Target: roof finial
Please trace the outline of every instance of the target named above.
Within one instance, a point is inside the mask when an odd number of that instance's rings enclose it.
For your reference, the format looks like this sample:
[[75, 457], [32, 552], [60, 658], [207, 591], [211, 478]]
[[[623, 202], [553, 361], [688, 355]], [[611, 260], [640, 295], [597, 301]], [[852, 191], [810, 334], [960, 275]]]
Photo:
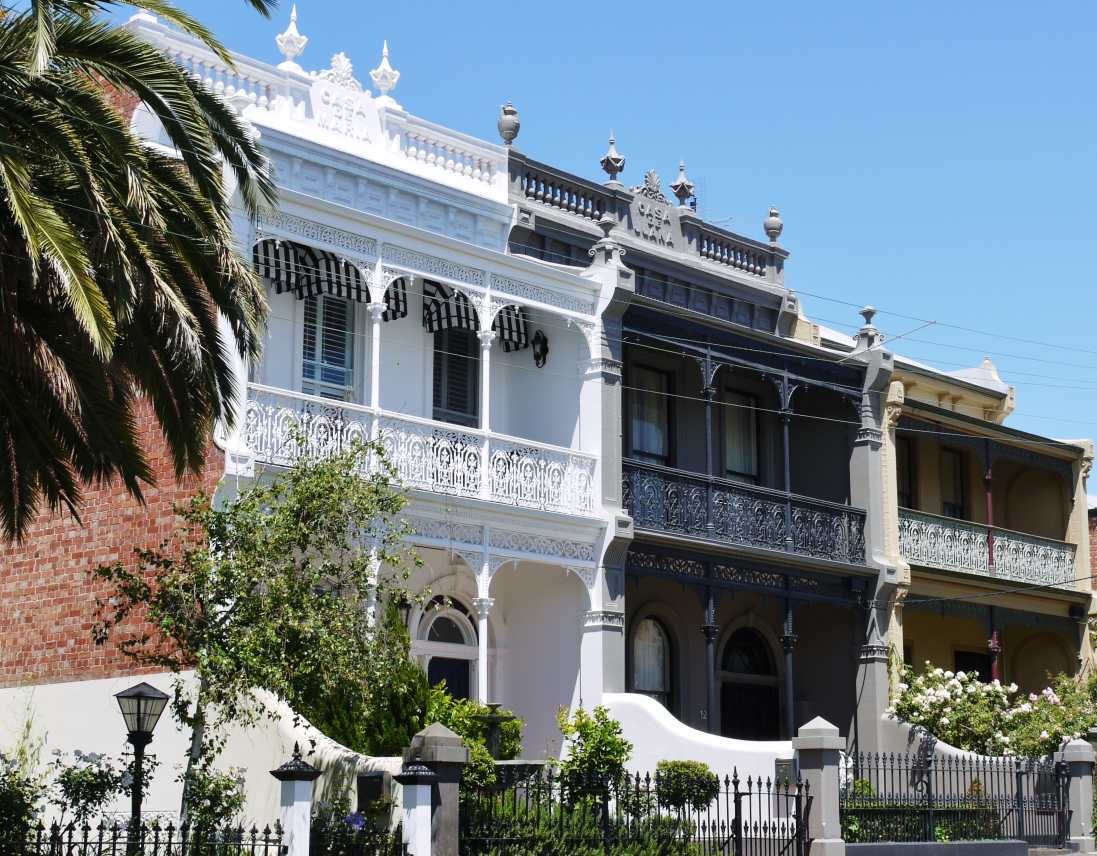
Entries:
[[386, 38], [383, 43], [382, 59], [378, 67], [370, 71], [370, 76], [376, 88], [381, 94], [381, 99], [387, 99], [390, 103], [395, 104], [395, 102], [388, 94], [396, 87], [401, 74], [391, 66], [389, 60], [389, 50]]
[[680, 207], [684, 208], [688, 207], [688, 201], [693, 196], [695, 187], [693, 183], [687, 177], [685, 170], [684, 159], [680, 163], [678, 176], [675, 182], [670, 185], [670, 189], [677, 199]]
[[616, 148], [615, 141], [615, 132], [611, 130], [609, 138], [609, 148], [605, 156], [601, 159], [600, 164], [602, 168], [609, 176], [609, 180], [608, 184], [615, 187], [622, 186], [617, 177], [624, 170], [626, 159], [620, 155]]
[[296, 23], [297, 19], [297, 13], [295, 3], [291, 9], [290, 21], [286, 30], [275, 38], [278, 49], [286, 59], [277, 66], [282, 70], [304, 73], [302, 68], [295, 60], [303, 51], [309, 41], [307, 37], [299, 33]]
[[768, 215], [763, 224], [764, 231], [769, 238], [771, 243], [776, 245], [783, 230], [783, 222], [776, 207], [770, 206]]
[[497, 122], [497, 129], [506, 146], [510, 147], [518, 135], [520, 130], [520, 119], [518, 110], [514, 106], [512, 102], [508, 100], [505, 104], [501, 106], [499, 118]]

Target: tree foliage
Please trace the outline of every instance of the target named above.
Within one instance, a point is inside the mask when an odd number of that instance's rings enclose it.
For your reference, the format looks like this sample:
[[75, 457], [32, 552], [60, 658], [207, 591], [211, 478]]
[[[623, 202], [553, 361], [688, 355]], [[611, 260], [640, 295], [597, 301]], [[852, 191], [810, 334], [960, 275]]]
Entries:
[[[79, 513], [81, 485], [117, 477], [137, 498], [153, 476], [137, 435], [138, 400], [148, 399], [178, 474], [202, 466], [211, 429], [216, 419], [231, 421], [234, 389], [231, 354], [257, 356], [266, 303], [254, 273], [236, 249], [231, 219], [233, 185], [248, 213], [274, 201], [274, 187], [266, 160], [252, 134], [218, 95], [138, 36], [105, 20], [114, 0], [35, 0], [3, 8], [0, 24], [0, 451], [0, 538], [21, 538], [40, 505]], [[136, 136], [111, 99], [118, 93], [134, 97], [161, 125], [175, 152], [147, 146]], [[204, 26], [163, 0], [141, 5], [202, 40], [226, 62], [229, 55]], [[271, 0], [250, 0], [265, 15]]]
[[[259, 480], [235, 498], [216, 508], [203, 496], [180, 510], [183, 524], [174, 541], [152, 549], [138, 549], [136, 568], [119, 562], [98, 567], [94, 574], [110, 585], [110, 596], [99, 600], [94, 635], [99, 643], [116, 636], [120, 649], [138, 664], [180, 673], [194, 669], [197, 682], [176, 679], [172, 704], [177, 719], [192, 729], [191, 763], [218, 751], [228, 723], [250, 723], [270, 712], [252, 691], [268, 690], [298, 709], [339, 700], [368, 709], [374, 694], [404, 672], [407, 647], [396, 643], [391, 623], [372, 621], [373, 604], [407, 596], [402, 587], [412, 558], [401, 543], [408, 532], [399, 515], [407, 500], [394, 486], [380, 445], [357, 442], [328, 457], [313, 457], [300, 437], [301, 458], [286, 473]], [[129, 630], [135, 618], [145, 619], [144, 630]]]

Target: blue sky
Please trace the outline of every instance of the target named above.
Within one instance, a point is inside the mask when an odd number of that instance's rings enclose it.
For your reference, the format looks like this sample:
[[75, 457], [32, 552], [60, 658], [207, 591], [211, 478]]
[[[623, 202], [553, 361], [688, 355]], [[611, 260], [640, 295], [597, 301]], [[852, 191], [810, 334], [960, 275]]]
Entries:
[[[895, 343], [898, 351], [947, 369], [976, 365], [988, 353], [1017, 390], [1018, 407], [1009, 425], [1060, 438], [1097, 434], [1097, 343], [1092, 335], [1097, 314], [1097, 100], [1096, 4], [1089, 0], [1047, 3], [977, 0], [961, 3], [819, 2], [658, 4], [643, 2], [462, 3], [301, 0], [298, 25], [311, 41], [299, 61], [307, 69], [324, 69], [334, 51], [346, 51], [363, 81], [389, 39], [392, 63], [403, 75], [394, 94], [414, 114], [493, 140], [499, 104], [510, 98], [521, 111], [522, 129], [516, 146], [531, 156], [596, 179], [611, 127], [628, 162], [623, 179], [634, 184], [653, 166], [668, 183], [684, 157], [705, 218], [758, 238], [768, 205], [778, 205], [786, 225], [782, 242], [791, 252], [785, 282], [801, 293], [811, 318], [836, 328], [859, 322], [855, 308], [832, 300], [879, 306], [878, 326], [895, 336], [919, 325], [902, 314], [978, 329], [985, 335], [936, 325]], [[277, 63], [274, 39], [288, 20], [288, 3], [265, 22], [241, 0], [184, 0], [181, 5], [211, 26], [230, 48]], [[1067, 344], [1072, 350], [1005, 339]]]

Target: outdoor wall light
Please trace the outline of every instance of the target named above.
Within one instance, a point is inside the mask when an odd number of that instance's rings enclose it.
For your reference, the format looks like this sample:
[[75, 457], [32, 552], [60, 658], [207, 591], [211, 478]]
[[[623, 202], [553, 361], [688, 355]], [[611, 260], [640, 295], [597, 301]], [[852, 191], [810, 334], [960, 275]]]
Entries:
[[532, 348], [535, 365], [539, 368], [545, 365], [549, 351], [548, 339], [542, 330], [537, 330], [534, 335], [532, 341]]

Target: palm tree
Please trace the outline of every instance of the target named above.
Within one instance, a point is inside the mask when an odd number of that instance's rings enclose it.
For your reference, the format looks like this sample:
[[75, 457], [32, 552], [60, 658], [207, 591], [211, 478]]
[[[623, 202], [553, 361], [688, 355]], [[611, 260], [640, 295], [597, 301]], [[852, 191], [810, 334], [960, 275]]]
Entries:
[[[112, 0], [33, 0], [22, 14], [0, 6], [0, 522], [6, 540], [21, 538], [40, 506], [79, 513], [81, 485], [118, 478], [137, 499], [153, 474], [137, 438], [137, 410], [143, 398], [150, 404], [179, 474], [200, 468], [214, 421], [231, 419], [233, 387], [230, 349], [255, 357], [267, 306], [253, 271], [235, 248], [223, 171], [231, 169], [242, 202], [251, 212], [273, 200], [273, 185], [264, 155], [233, 111], [204, 85], [133, 34], [101, 19]], [[153, 148], [137, 139], [113, 104], [111, 92], [131, 93], [160, 120], [176, 151]], [[202, 39], [227, 62], [227, 53], [197, 21], [159, 0], [141, 0], [143, 6]], [[274, 0], [248, 0], [265, 15]], [[219, 319], [226, 321], [232, 337], [219, 335]]]

